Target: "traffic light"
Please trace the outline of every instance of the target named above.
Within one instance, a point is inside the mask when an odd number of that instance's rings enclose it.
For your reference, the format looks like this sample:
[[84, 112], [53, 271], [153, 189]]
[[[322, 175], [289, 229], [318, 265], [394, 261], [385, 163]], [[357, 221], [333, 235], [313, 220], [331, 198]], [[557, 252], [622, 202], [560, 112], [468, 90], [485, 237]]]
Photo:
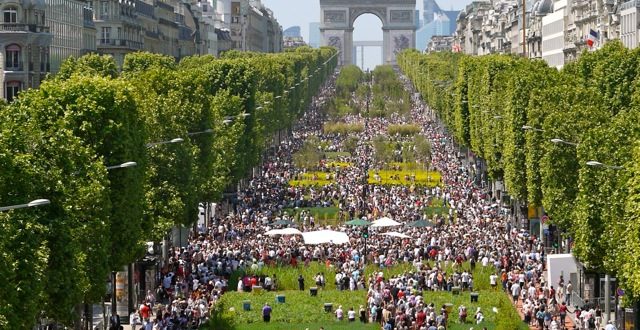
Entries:
[[364, 229], [363, 227], [362, 236], [362, 237], [366, 239], [367, 238], [369, 237], [368, 229], [366, 226]]

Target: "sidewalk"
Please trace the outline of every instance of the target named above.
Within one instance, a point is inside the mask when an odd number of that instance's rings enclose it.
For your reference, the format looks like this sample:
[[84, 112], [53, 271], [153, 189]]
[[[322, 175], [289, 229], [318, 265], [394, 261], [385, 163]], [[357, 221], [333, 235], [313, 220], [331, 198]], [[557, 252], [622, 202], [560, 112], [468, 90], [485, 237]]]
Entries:
[[[565, 329], [576, 329], [573, 319], [574, 316], [573, 313], [567, 313], [567, 315], [565, 319]], [[520, 316], [521, 320], [524, 320], [524, 316], [522, 308], [522, 299], [519, 299], [517, 305], [516, 303], [516, 308]], [[532, 330], [538, 330], [537, 324], [537, 320], [535, 325], [531, 325], [528, 327]]]

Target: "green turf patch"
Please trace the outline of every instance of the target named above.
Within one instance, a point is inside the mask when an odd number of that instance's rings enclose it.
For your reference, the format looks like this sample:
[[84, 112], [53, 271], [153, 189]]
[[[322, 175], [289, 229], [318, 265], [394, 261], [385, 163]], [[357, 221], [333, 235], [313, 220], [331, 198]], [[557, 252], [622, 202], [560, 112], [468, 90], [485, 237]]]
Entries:
[[[326, 281], [325, 289], [330, 290], [336, 289], [335, 282], [335, 268], [331, 265], [319, 262], [311, 262], [305, 267], [303, 262], [300, 262], [297, 267], [293, 267], [288, 264], [284, 265], [267, 265], [254, 272], [247, 270], [246, 274], [267, 275], [271, 276], [276, 275], [278, 290], [294, 290], [298, 289], [298, 276], [302, 274], [305, 281], [306, 287], [315, 286], [314, 279], [315, 275], [319, 273], [324, 273]], [[372, 264], [366, 266], [365, 273], [368, 276], [375, 272], [383, 272], [386, 277], [395, 276], [409, 271], [413, 271], [414, 267], [410, 264], [404, 263], [392, 267], [384, 268], [380, 268]], [[235, 289], [237, 286], [238, 278], [244, 276], [244, 272], [239, 271], [233, 274], [229, 282], [229, 288]]]
[[234, 329], [237, 330], [280, 330], [284, 329], [301, 330], [318, 330], [321, 326], [326, 330], [379, 330], [380, 326], [377, 324], [363, 324], [358, 321], [352, 323], [345, 321], [340, 322], [336, 321], [330, 322], [307, 323], [299, 324], [287, 324], [286, 326], [281, 323], [257, 323], [237, 325]]
[[[314, 217], [316, 225], [337, 225], [340, 219], [340, 209], [337, 207], [306, 207], [304, 208], [288, 208], [284, 210], [289, 214], [292, 214], [294, 218], [298, 223], [302, 223], [301, 214], [304, 210], [308, 211]], [[343, 213], [343, 217], [347, 218], [347, 215]]]
[[[358, 292], [331, 290], [319, 290], [318, 296], [311, 296], [308, 290], [303, 291], [289, 290], [289, 291], [250, 293], [229, 292], [222, 297], [218, 308], [223, 308], [222, 317], [233, 319], [233, 324], [263, 323], [261, 315], [261, 309], [265, 303], [269, 303], [273, 310], [271, 323], [280, 323], [284, 328], [288, 324], [295, 325], [313, 323], [335, 323], [336, 319], [333, 313], [324, 312], [324, 303], [333, 303], [333, 311], [342, 305], [346, 312], [351, 306], [357, 311], [360, 305], [365, 305], [366, 291], [362, 290]], [[246, 300], [251, 303], [251, 311], [243, 311], [243, 304]], [[278, 295], [285, 295], [285, 303], [278, 303], [276, 299]]]
[[324, 152], [324, 155], [327, 160], [335, 160], [342, 157], [349, 157], [352, 155], [348, 152]]
[[352, 163], [337, 161], [331, 161], [327, 163], [326, 162], [326, 166], [330, 168], [333, 166], [334, 167], [339, 167], [343, 169], [352, 166]]
[[425, 207], [424, 212], [427, 216], [431, 218], [431, 217], [435, 215], [439, 215], [443, 216], [449, 214], [449, 207], [445, 204], [444, 200], [437, 198], [433, 198], [430, 203], [430, 204]]
[[301, 173], [293, 180], [289, 180], [289, 186], [323, 186], [331, 184], [335, 182], [335, 173], [316, 171], [309, 171], [311, 172]]
[[435, 187], [441, 184], [441, 176], [439, 172], [429, 171], [418, 169], [411, 170], [405, 169], [401, 169], [399, 170], [369, 170], [369, 176], [368, 181], [370, 184], [391, 185], [413, 186]]
[[[250, 293], [229, 292], [222, 296], [220, 303], [213, 313], [214, 322], [209, 325], [209, 329], [318, 329], [323, 326], [327, 329], [372, 329], [359, 323], [337, 322], [333, 313], [325, 313], [323, 309], [324, 303], [333, 303], [333, 311], [341, 304], [346, 311], [351, 306], [357, 311], [360, 305], [366, 304], [366, 291], [337, 291], [334, 283], [335, 269], [323, 263], [313, 262], [306, 266], [301, 262], [298, 267], [282, 266], [266, 266], [255, 273], [276, 275], [280, 291], [272, 292]], [[474, 282], [474, 290], [479, 293], [478, 303], [471, 303], [468, 290], [456, 296], [449, 292], [436, 292], [428, 291], [423, 294], [425, 302], [434, 303], [438, 310], [444, 304], [450, 303], [454, 306], [449, 319], [448, 329], [462, 330], [487, 328], [492, 329], [524, 330], [528, 328], [520, 319], [507, 294], [501, 290], [494, 290], [489, 284], [489, 277], [493, 271], [492, 267], [484, 268], [478, 265], [473, 272]], [[367, 265], [365, 272], [367, 276], [375, 272], [382, 271], [387, 278], [415, 270], [412, 265], [404, 263], [390, 268], [380, 268], [371, 264]], [[314, 286], [313, 277], [319, 272], [324, 272], [326, 280], [326, 289], [320, 289], [317, 297], [310, 297], [309, 287]], [[273, 307], [272, 322], [268, 325], [262, 322], [260, 311], [266, 301]], [[462, 304], [467, 307], [469, 321], [463, 324], [458, 321], [457, 308]], [[485, 315], [485, 321], [478, 326], [471, 322], [478, 306]], [[301, 273], [305, 279], [305, 291], [299, 291], [297, 279]], [[278, 303], [275, 297], [280, 294], [285, 294], [285, 304]], [[243, 301], [250, 301], [251, 311], [243, 311]], [[238, 272], [229, 284], [229, 288], [236, 288]], [[451, 273], [455, 267], [448, 263], [447, 273]], [[470, 265], [464, 262], [462, 269], [470, 270]], [[497, 313], [492, 310], [495, 306]]]

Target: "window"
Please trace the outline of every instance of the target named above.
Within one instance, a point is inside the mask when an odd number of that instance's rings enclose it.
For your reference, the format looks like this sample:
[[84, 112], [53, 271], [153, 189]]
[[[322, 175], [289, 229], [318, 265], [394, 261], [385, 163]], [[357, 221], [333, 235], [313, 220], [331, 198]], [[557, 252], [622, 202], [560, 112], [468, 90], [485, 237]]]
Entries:
[[111, 27], [102, 27], [101, 36], [101, 40], [103, 44], [108, 44], [110, 41]]
[[40, 54], [40, 64], [41, 66], [40, 71], [43, 72], [48, 72], [50, 71], [49, 60], [49, 54], [46, 50], [42, 50]]
[[17, 81], [10, 81], [6, 83], [5, 92], [5, 97], [8, 102], [11, 102], [19, 93], [21, 89], [21, 82]]
[[10, 6], [11, 7], [6, 7], [3, 11], [4, 23], [17, 23], [17, 16], [18, 12], [16, 7]]
[[100, 13], [101, 17], [108, 17], [108, 2], [106, 1], [101, 1], [101, 8]]
[[16, 71], [21, 69], [21, 60], [20, 62], [21, 54], [21, 47], [15, 44], [10, 44], [12, 45], [7, 46], [5, 50], [5, 69], [11, 71]]

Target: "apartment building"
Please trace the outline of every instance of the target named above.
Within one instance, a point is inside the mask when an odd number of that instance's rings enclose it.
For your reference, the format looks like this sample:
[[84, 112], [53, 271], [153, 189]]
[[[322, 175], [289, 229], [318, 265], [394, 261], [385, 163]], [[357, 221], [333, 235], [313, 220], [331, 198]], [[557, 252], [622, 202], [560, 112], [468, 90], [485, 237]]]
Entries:
[[[492, 0], [490, 1], [474, 1], [461, 12], [457, 19], [454, 48], [468, 54], [481, 55], [495, 53], [511, 53], [545, 60], [549, 65], [560, 68], [566, 63], [574, 60], [585, 51], [596, 50], [610, 40], [620, 38], [626, 47], [635, 48], [638, 44], [638, 23], [637, 16], [640, 0], [632, 0], [621, 4], [616, 0], [537, 0], [533, 2], [524, 2], [526, 10], [523, 18], [522, 2], [518, 0]], [[526, 27], [523, 33], [523, 19]]]
[[94, 52], [111, 55], [121, 66], [127, 53], [145, 51], [168, 55], [180, 59], [186, 56], [201, 54], [212, 54], [218, 56], [221, 52], [232, 49], [262, 52], [281, 52], [283, 47], [282, 29], [271, 11], [258, 0], [92, 0], [85, 1], [78, 0], [6, 0], [0, 2], [2, 21], [0, 25], [0, 45], [3, 49], [0, 76], [0, 97], [10, 101], [22, 90], [38, 87], [48, 73], [55, 74], [66, 59]]
[[452, 36], [434, 35], [436, 36], [432, 36], [425, 49], [425, 52], [429, 53], [432, 52], [448, 51], [452, 51], [453, 46], [454, 42], [454, 37]]
[[10, 102], [22, 90], [39, 86], [49, 70], [49, 54], [53, 36], [50, 32], [46, 16], [47, 6], [44, 2], [30, 1], [4, 1], [0, 6], [2, 13], [2, 22], [0, 26], [0, 47], [2, 47], [2, 56], [0, 78], [1, 87], [0, 95]]
[[626, 2], [621, 5], [620, 10], [620, 38], [625, 47], [632, 49], [638, 47], [638, 32], [640, 26], [638, 24], [638, 15], [640, 4], [640, 0], [632, 0]]
[[[282, 51], [283, 43], [283, 35], [282, 28], [275, 18], [272, 11], [264, 6], [259, 0], [243, 0], [239, 1], [230, 1], [229, 5], [222, 6], [230, 9], [230, 15], [224, 14], [224, 22], [229, 21], [229, 28], [232, 41], [233, 49], [246, 51], [267, 52], [278, 52]], [[229, 0], [222, 0], [222, 2]]]

